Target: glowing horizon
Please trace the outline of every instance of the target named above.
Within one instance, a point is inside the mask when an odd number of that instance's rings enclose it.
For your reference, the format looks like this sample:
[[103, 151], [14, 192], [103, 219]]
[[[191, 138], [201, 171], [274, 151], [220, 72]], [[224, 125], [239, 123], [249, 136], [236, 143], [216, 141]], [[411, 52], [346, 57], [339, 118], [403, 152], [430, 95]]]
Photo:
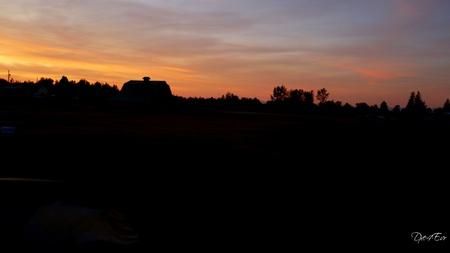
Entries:
[[412, 91], [420, 91], [425, 102], [431, 108], [441, 107], [450, 94], [450, 33], [447, 29], [450, 25], [450, 1], [397, 0], [364, 1], [290, 0], [273, 1], [263, 0], [236, 1], [180, 0], [155, 1], [147, 0], [86, 1], [50, 0], [43, 5], [40, 1], [24, 0], [3, 3], [4, 12], [0, 19], [0, 78], [6, 79], [9, 69], [14, 80], [33, 81], [42, 77], [57, 80], [64, 76], [71, 80], [85, 79], [91, 83], [100, 82], [121, 87], [127, 81], [149, 76], [154, 80], [165, 80], [171, 87], [173, 94], [185, 97], [219, 97], [229, 92], [241, 97], [257, 98], [262, 101], [268, 101], [274, 87], [283, 85], [290, 89], [317, 90], [325, 87], [330, 94], [330, 99], [353, 105], [362, 102], [372, 105], [386, 101], [389, 106], [405, 106]]

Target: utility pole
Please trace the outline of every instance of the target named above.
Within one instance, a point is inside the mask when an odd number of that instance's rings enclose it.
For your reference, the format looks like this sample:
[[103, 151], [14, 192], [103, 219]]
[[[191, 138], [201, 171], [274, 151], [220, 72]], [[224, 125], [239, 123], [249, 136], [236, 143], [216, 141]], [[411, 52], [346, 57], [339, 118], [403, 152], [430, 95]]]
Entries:
[[8, 83], [10, 82], [10, 78], [11, 74], [10, 76], [10, 70], [8, 70]]

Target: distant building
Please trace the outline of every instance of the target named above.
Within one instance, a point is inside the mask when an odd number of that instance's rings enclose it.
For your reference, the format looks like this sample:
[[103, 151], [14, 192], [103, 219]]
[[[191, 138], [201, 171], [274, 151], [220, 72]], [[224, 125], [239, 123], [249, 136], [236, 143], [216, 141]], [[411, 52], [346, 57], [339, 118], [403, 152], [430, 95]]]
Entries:
[[116, 104], [128, 104], [146, 106], [153, 107], [157, 107], [166, 106], [169, 102], [172, 97], [172, 93], [169, 85], [164, 81], [158, 81], [150, 80], [150, 77], [143, 77], [143, 80], [131, 80], [125, 83], [122, 87], [119, 93], [114, 96], [110, 98], [110, 102]]
[[48, 96], [49, 92], [49, 90], [45, 85], [41, 85], [37, 90], [37, 91], [34, 92], [34, 97], [37, 98], [43, 98]]

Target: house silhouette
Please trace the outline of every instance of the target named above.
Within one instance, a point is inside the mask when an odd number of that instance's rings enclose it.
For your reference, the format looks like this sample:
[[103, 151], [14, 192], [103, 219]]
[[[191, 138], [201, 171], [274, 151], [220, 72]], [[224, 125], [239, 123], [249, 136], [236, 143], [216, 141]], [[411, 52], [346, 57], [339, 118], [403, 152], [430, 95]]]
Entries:
[[155, 107], [166, 106], [172, 96], [172, 93], [169, 85], [164, 81], [158, 81], [150, 80], [150, 77], [143, 77], [143, 80], [131, 80], [123, 84], [123, 85], [119, 93], [108, 100], [112, 103], [119, 104], [130, 104], [137, 105]]

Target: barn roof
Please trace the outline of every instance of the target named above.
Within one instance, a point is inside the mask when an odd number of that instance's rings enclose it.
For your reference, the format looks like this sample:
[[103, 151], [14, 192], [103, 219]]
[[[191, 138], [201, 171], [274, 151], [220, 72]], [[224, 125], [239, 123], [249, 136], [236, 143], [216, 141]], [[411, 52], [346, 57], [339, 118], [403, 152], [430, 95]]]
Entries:
[[118, 94], [111, 98], [111, 101], [124, 102], [139, 102], [144, 100], [148, 98], [164, 98], [172, 95], [169, 85], [164, 81], [156, 81], [152, 80], [148, 77], [144, 77], [143, 80], [131, 80], [125, 83]]

